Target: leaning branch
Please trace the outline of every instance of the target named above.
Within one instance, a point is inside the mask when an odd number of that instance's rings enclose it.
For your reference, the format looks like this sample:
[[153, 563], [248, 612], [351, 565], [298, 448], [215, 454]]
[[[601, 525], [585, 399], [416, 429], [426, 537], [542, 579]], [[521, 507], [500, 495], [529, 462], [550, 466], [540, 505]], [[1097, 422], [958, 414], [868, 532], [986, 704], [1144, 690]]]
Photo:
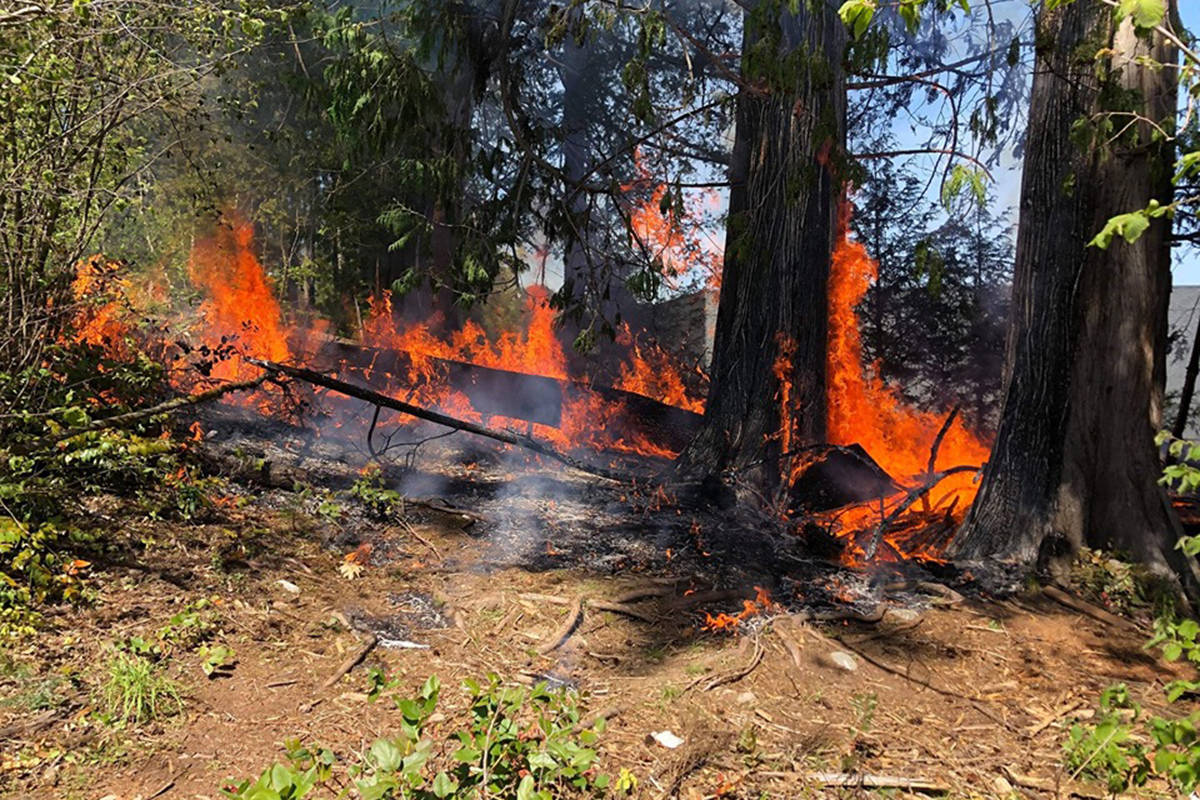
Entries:
[[51, 446], [83, 434], [127, 425], [149, 418], [213, 400], [232, 392], [256, 389], [266, 380], [268, 376], [261, 376], [252, 380], [224, 384], [196, 394], [177, 397], [154, 406], [93, 421], [81, 427], [67, 430], [49, 439], [45, 444]]
[[628, 476], [604, 468], [579, 461], [549, 445], [527, 436], [522, 436], [508, 431], [489, 428], [404, 402], [372, 390], [334, 378], [312, 370], [252, 358], [246, 360], [270, 372], [307, 382], [374, 405], [388, 408], [441, 425], [530, 450], [554, 459], [575, 469], [607, 479], [621, 482], [628, 480]]

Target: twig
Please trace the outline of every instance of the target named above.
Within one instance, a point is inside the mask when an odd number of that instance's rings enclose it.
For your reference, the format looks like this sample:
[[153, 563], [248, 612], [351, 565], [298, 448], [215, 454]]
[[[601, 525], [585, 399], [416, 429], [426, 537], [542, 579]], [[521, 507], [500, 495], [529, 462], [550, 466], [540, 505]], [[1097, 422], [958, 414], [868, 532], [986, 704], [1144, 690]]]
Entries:
[[584, 595], [579, 595], [575, 600], [572, 607], [563, 623], [542, 646], [538, 647], [538, 652], [543, 655], [550, 653], [564, 645], [582, 622], [584, 614]]
[[[943, 423], [932, 444], [926, 472], [926, 476], [932, 476], [935, 472], [937, 456], [941, 445], [953, 422], [959, 414], [960, 406], [955, 405]], [[922, 496], [922, 508], [926, 513], [930, 510], [928, 495]]]
[[177, 397], [154, 406], [93, 421], [81, 427], [68, 430], [50, 438], [45, 444], [53, 445], [80, 435], [110, 428], [124, 425], [162, 414], [173, 412], [182, 408], [210, 401], [232, 392], [258, 388], [266, 379], [265, 375], [252, 380], [224, 384], [197, 394]]
[[[745, 666], [729, 672], [712, 677], [703, 687], [705, 691], [710, 691], [721, 686], [736, 682], [744, 678], [754, 671], [762, 661], [765, 653], [765, 647], [756, 639], [754, 643], [755, 651], [750, 660]], [[704, 680], [704, 675], [691, 682], [684, 690], [685, 693], [696, 686]]]
[[816, 783], [826, 786], [871, 789], [901, 789], [912, 791], [942, 794], [948, 793], [951, 789], [948, 785], [927, 779], [916, 779], [897, 776], [865, 774], [822, 772], [799, 773], [791, 772], [759, 772], [759, 777], [776, 778], [788, 778], [797, 777], [811, 783]]
[[370, 634], [367, 639], [342, 662], [337, 669], [322, 685], [323, 689], [331, 688], [345, 675], [351, 671], [378, 643], [377, 635]]
[[869, 560], [873, 558], [886, 531], [892, 522], [918, 499], [933, 489], [943, 480], [951, 475], [966, 472], [978, 472], [981, 467], [970, 465], [960, 465], [928, 476], [926, 482], [910, 490], [902, 501], [877, 525], [867, 546], [864, 550], [865, 557]]
[[[622, 603], [591, 600], [586, 600], [587, 607], [600, 611], [605, 611], [630, 617], [651, 624], [657, 622], [656, 618]], [[522, 593], [517, 596], [525, 600], [561, 605], [571, 605], [573, 601], [558, 596], [533, 593]]]
[[410, 535], [431, 550], [436, 558], [440, 560], [443, 558], [436, 546], [432, 544], [429, 540], [416, 531], [415, 527], [410, 523], [403, 519], [401, 523]]

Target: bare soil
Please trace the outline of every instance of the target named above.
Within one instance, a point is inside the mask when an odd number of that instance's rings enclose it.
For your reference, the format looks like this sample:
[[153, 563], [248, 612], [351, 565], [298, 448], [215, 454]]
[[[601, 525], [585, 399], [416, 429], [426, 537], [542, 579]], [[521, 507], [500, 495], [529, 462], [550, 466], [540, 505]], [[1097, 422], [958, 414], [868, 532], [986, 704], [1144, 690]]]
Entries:
[[[367, 673], [374, 666], [413, 691], [431, 673], [443, 681], [443, 726], [452, 726], [466, 704], [459, 682], [494, 672], [509, 682], [553, 681], [577, 687], [589, 712], [612, 715], [601, 749], [604, 770], [631, 769], [645, 797], [847, 797], [872, 790], [827, 786], [823, 772], [921, 779], [955, 797], [1100, 796], [1103, 789], [1074, 781], [1061, 767], [1065, 727], [1090, 713], [1102, 688], [1123, 681], [1148, 710], [1162, 709], [1162, 685], [1184, 674], [1142, 649], [1148, 633], [1081, 614], [1040, 594], [993, 600], [911, 591], [877, 622], [849, 619], [821, 622], [777, 604], [747, 618], [731, 632], [705, 631], [705, 613], [739, 612], [753, 576], [700, 570], [709, 542], [686, 547], [692, 525], [678, 510], [660, 509], [620, 540], [639, 551], [604, 560], [601, 550], [558, 561], [552, 516], [579, 536], [595, 533], [596, 519], [541, 515], [537, 535], [512, 545], [524, 515], [480, 535], [487, 522], [415, 505], [391, 520], [374, 520], [360, 510], [321, 511], [317, 499], [284, 491], [239, 489], [202, 523], [163, 522], [133, 517], [126, 502], [97, 503], [96, 515], [126, 547], [90, 568], [91, 603], [48, 611], [41, 632], [0, 655], [0, 794], [34, 798], [215, 798], [230, 779], [252, 778], [281, 757], [288, 738], [324, 745], [347, 759], [398, 729], [393, 704], [369, 701]], [[215, 678], [204, 677], [196, 651], [170, 654], [167, 672], [185, 689], [183, 712], [137, 726], [106, 724], [98, 691], [113, 640], [154, 636], [181, 608], [210, 597], [219, 640], [236, 650], [236, 666]], [[856, 593], [869, 577], [836, 570], [790, 587], [787, 606], [806, 593]], [[622, 599], [635, 615], [589, 607], [563, 646], [542, 655], [581, 595], [595, 605]], [[372, 633], [379, 641], [360, 663], [326, 689], [350, 654]], [[540, 484], [525, 495], [493, 499], [493, 510], [525, 501], [546, 508]], [[667, 729], [685, 740], [676, 750], [648, 741], [648, 734]], [[339, 569], [357, 547], [362, 574], [348, 579]], [[851, 655], [853, 671], [832, 663], [835, 651]], [[663, 533], [661, 515], [681, 533]], [[547, 482], [557, 471], [532, 471]]]

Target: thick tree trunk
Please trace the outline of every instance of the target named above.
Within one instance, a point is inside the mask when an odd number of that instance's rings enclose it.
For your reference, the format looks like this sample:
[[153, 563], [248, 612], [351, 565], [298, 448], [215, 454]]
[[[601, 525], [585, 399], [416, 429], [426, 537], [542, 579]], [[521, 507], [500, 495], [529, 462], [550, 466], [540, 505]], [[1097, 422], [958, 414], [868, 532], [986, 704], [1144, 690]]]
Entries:
[[1172, 434], [1178, 438], [1183, 438], [1186, 432], [1197, 379], [1200, 374], [1200, 321], [1198, 321], [1181, 391], [1178, 411], [1172, 429]]
[[[823, 438], [825, 419], [825, 367], [827, 344], [827, 286], [841, 184], [833, 166], [842, 156], [845, 133], [844, 28], [831, 3], [801, 3], [795, 15], [774, 0], [761, 0], [746, 15], [743, 49], [743, 87], [737, 100], [736, 133], [731, 169], [730, 209], [708, 403], [703, 428], [681, 459], [684, 471], [714, 473], [768, 460], [757, 479], [769, 486], [779, 478], [779, 465], [768, 462], [784, 450]], [[769, 64], [770, 80], [759, 65]]]
[[[1039, 14], [1037, 37], [1038, 49], [1025, 160], [1008, 353], [1009, 385], [996, 441], [977, 498], [954, 544], [954, 555], [966, 559], [992, 558], [1024, 564], [1043, 563], [1085, 545], [1123, 550], [1158, 571], [1192, 577], [1173, 547], [1179, 525], [1157, 480], [1161, 468], [1152, 439], [1161, 422], [1168, 292], [1170, 287], [1168, 223], [1159, 219], [1132, 245], [1118, 238], [1106, 251], [1086, 245], [1111, 217], [1170, 199], [1171, 148], [1153, 137], [1150, 124], [1130, 124], [1129, 110], [1163, 122], [1173, 119], [1176, 88], [1174, 71], [1150, 69], [1135, 63], [1140, 56], [1172, 64], [1176, 53], [1161, 37], [1137, 38], [1130, 24], [1114, 26], [1111, 9], [1102, 3], [1080, 2]], [[1125, 97], [1125, 109], [1104, 105], [1115, 97]], [[1080, 134], [1089, 130], [1096, 134], [1082, 145]], [[1096, 53], [1111, 47], [1111, 54], [1097, 62]]]

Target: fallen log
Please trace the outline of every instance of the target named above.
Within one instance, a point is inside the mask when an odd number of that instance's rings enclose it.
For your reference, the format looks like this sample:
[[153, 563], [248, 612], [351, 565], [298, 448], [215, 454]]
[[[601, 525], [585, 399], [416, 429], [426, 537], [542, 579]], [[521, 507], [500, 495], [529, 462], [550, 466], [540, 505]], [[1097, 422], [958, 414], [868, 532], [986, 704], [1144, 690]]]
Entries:
[[630, 480], [630, 476], [606, 468], [584, 463], [543, 442], [511, 432], [489, 428], [404, 402], [372, 390], [331, 377], [309, 369], [289, 366], [274, 362], [256, 359], [246, 360], [272, 373], [314, 384], [371, 404], [388, 408], [441, 425], [530, 450], [554, 459], [572, 468], [614, 481], [623, 482]]

